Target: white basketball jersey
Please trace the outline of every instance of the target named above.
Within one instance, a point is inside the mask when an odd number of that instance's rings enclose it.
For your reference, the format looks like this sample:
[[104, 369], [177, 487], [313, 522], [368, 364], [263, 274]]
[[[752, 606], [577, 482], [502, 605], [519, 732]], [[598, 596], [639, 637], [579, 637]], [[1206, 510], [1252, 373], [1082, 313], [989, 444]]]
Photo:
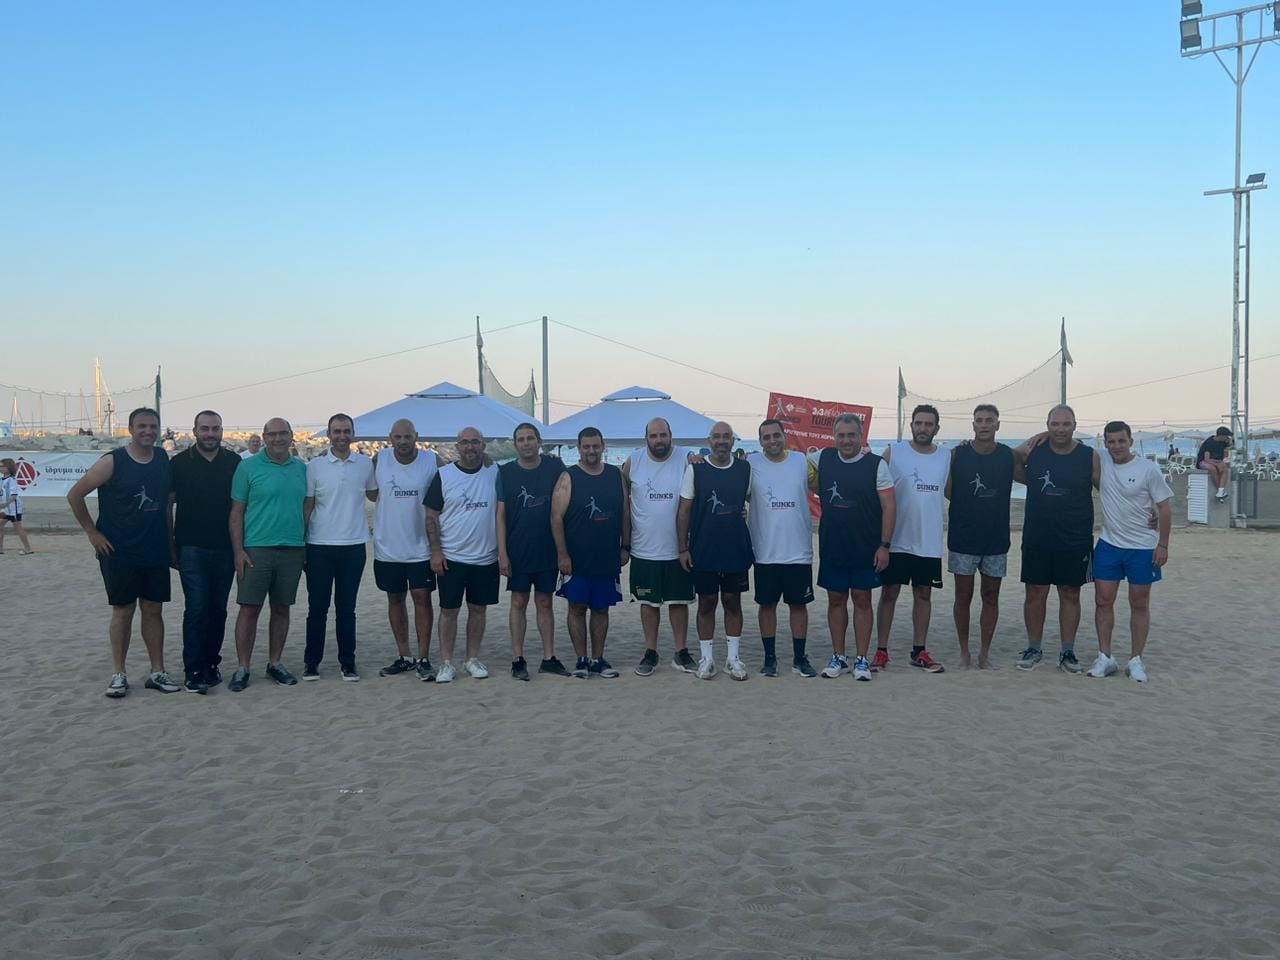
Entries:
[[375, 476], [379, 493], [375, 508], [373, 534], [375, 559], [386, 562], [411, 563], [429, 560], [429, 548], [426, 534], [424, 500], [431, 482], [438, 470], [435, 455], [419, 450], [415, 460], [408, 464], [401, 464], [389, 448], [379, 452], [375, 466]]
[[646, 446], [634, 451], [630, 458], [631, 555], [640, 559], [658, 561], [674, 560], [680, 557], [676, 534], [676, 518], [679, 504], [681, 483], [687, 464], [688, 449], [676, 446], [664, 462], [655, 462], [650, 456]]
[[791, 450], [783, 462], [774, 464], [761, 452], [752, 453], [747, 458], [752, 472], [748, 525], [756, 564], [811, 564], [813, 557], [811, 516], [808, 498], [808, 465], [804, 454]]

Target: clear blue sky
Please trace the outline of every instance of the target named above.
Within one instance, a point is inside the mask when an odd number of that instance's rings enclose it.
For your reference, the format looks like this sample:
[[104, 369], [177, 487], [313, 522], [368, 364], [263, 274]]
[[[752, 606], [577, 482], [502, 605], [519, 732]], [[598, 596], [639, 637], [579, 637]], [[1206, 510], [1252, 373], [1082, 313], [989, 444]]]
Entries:
[[[829, 399], [892, 405], [898, 365], [919, 393], [961, 397], [1009, 379], [1053, 353], [1064, 314], [1076, 360], [1073, 394], [1224, 363], [1229, 359], [1231, 200], [1200, 195], [1231, 181], [1232, 86], [1214, 61], [1178, 58], [1177, 2], [1139, 0], [1114, 4], [982, 3], [786, 4], [46, 4], [10, 5], [0, 37], [0, 161], [5, 187], [0, 312], [5, 332], [0, 381], [64, 390], [89, 386], [95, 354], [118, 389], [164, 372], [175, 421], [208, 404], [246, 425], [277, 414], [315, 423], [338, 406], [358, 413], [443, 378], [474, 386], [474, 353], [463, 343], [260, 388], [199, 397], [212, 390], [467, 333], [476, 313], [491, 328], [546, 314], [766, 386]], [[555, 330], [552, 399], [583, 402], [635, 381], [662, 387], [700, 409], [763, 413], [764, 395]], [[1081, 419], [1210, 420], [1227, 410], [1226, 371], [1081, 401]], [[1273, 189], [1255, 203], [1254, 354], [1280, 353], [1280, 197]], [[1280, 44], [1264, 47], [1246, 91], [1245, 163], [1280, 184]], [[539, 363], [536, 327], [488, 337], [489, 360], [513, 388]], [[1254, 416], [1280, 416], [1280, 359], [1255, 366]]]

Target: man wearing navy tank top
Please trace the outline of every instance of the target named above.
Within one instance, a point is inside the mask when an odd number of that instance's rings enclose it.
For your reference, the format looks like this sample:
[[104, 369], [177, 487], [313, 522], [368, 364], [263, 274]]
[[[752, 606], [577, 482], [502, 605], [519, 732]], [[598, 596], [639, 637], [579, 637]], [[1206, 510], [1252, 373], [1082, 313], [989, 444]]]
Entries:
[[[609, 625], [609, 609], [623, 599], [620, 590], [620, 570], [630, 559], [630, 515], [620, 468], [603, 462], [605, 443], [600, 430], [588, 426], [579, 432], [577, 443], [579, 463], [564, 471], [556, 481], [551, 504], [551, 527], [558, 560], [558, 568], [564, 579], [558, 594], [569, 602], [568, 630], [578, 658], [572, 675], [585, 680], [590, 677], [617, 678], [620, 673], [603, 657]], [[590, 614], [590, 657], [588, 653], [588, 610]]]
[[1043, 658], [1041, 647], [1050, 586], [1058, 589], [1060, 640], [1059, 668], [1074, 675], [1084, 672], [1073, 650], [1080, 617], [1080, 588], [1091, 579], [1094, 516], [1093, 491], [1099, 482], [1101, 468], [1098, 452], [1075, 441], [1076, 418], [1073, 409], [1065, 404], [1054, 406], [1047, 417], [1047, 430], [1024, 443], [1016, 452], [1019, 462], [1014, 478], [1028, 486], [1022, 541], [1022, 581], [1025, 585], [1024, 616], [1028, 642], [1016, 665], [1021, 669], [1033, 669]]
[[994, 405], [983, 403], [974, 408], [972, 442], [952, 449], [946, 495], [949, 501], [948, 526], [948, 570], [954, 577], [956, 592], [953, 611], [962, 664], [966, 669], [972, 664], [969, 646], [971, 603], [977, 574], [981, 574], [981, 599], [979, 669], [992, 669], [989, 652], [998, 618], [1000, 586], [1007, 572], [1007, 555], [1010, 543], [1009, 515], [1015, 458], [1012, 449], [994, 439], [999, 428], [999, 411]]
[[[141, 634], [151, 665], [145, 687], [168, 693], [182, 689], [165, 670], [163, 653], [164, 633], [162, 605], [170, 599], [168, 503], [171, 471], [167, 454], [155, 446], [161, 425], [157, 411], [143, 407], [130, 412], [128, 423], [130, 443], [103, 456], [73, 487], [66, 497], [73, 513], [97, 555], [112, 614], [109, 632], [114, 670], [105, 695], [112, 698], [123, 698], [129, 690], [125, 662], [131, 636], [134, 611], [141, 609]], [[99, 516], [95, 525], [84, 499], [95, 489], [98, 493]]]
[[901, 587], [909, 583], [913, 592], [911, 665], [931, 673], [943, 673], [944, 667], [932, 658], [926, 648], [931, 612], [931, 592], [944, 586], [941, 576], [944, 492], [951, 459], [932, 442], [941, 425], [937, 409], [928, 404], [917, 406], [912, 413], [910, 428], [913, 439], [890, 444], [882, 455], [894, 478], [896, 513], [888, 566], [881, 575], [883, 583], [877, 613], [878, 648], [871, 669], [875, 671], [885, 670], [889, 662], [888, 643], [896, 603]]

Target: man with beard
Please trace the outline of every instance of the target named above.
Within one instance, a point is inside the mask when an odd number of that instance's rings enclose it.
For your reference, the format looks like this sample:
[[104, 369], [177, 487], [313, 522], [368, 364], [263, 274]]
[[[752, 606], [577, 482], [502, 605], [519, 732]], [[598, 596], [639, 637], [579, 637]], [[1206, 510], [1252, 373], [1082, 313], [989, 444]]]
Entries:
[[972, 664], [969, 646], [971, 604], [976, 574], [981, 574], [981, 599], [979, 668], [992, 669], [989, 654], [998, 618], [1000, 586], [1007, 571], [1007, 555], [1010, 543], [1009, 515], [1015, 459], [1012, 449], [994, 439], [999, 428], [999, 411], [993, 404], [978, 404], [973, 413], [974, 440], [953, 449], [946, 491], [949, 502], [948, 527], [948, 570], [953, 574], [956, 590], [953, 611], [962, 664], [966, 669]]
[[[141, 609], [141, 634], [151, 665], [145, 687], [167, 693], [183, 689], [168, 676], [163, 659], [164, 628], [162, 608], [170, 598], [170, 586], [167, 511], [171, 469], [166, 452], [155, 447], [161, 426], [157, 411], [143, 407], [131, 412], [128, 419], [130, 443], [101, 457], [71, 489], [66, 497], [75, 518], [85, 532], [96, 553], [112, 613], [109, 632], [114, 669], [105, 696], [120, 699], [128, 693], [125, 660], [130, 641], [134, 611]], [[85, 497], [97, 490], [99, 514], [96, 525], [88, 512]]]
[[[894, 483], [887, 464], [880, 457], [864, 449], [862, 422], [854, 413], [837, 415], [833, 424], [834, 445], [810, 457], [809, 486], [821, 497], [822, 511], [819, 527], [819, 562], [818, 585], [827, 591], [829, 628], [833, 649], [832, 659], [823, 675], [836, 678], [847, 668], [846, 639], [849, 623], [848, 605], [852, 599], [856, 657], [853, 672], [854, 680], [871, 681], [871, 671], [868, 657], [873, 621], [871, 591], [881, 585], [880, 574], [889, 564], [889, 549], [895, 522]], [[796, 664], [792, 671], [809, 678], [816, 675], [807, 660]]]
[[635, 671], [640, 676], [651, 676], [659, 662], [657, 648], [662, 606], [666, 605], [675, 647], [671, 666], [687, 674], [696, 672], [697, 666], [687, 648], [689, 604], [695, 599], [692, 578], [679, 562], [680, 548], [675, 534], [682, 478], [693, 451], [673, 446], [670, 425], [664, 418], [653, 418], [646, 426], [646, 446], [633, 452], [621, 468], [629, 496], [632, 552], [629, 575], [631, 596], [640, 603], [640, 614], [646, 650]]
[[[389, 622], [398, 657], [378, 672], [381, 677], [413, 673], [422, 681], [431, 682], [437, 677], [429, 655], [434, 616], [431, 594], [436, 589], [436, 578], [431, 566], [426, 527], [425, 496], [442, 463], [437, 453], [418, 449], [419, 435], [412, 421], [402, 418], [393, 423], [388, 437], [392, 447], [378, 452], [373, 461], [377, 490], [366, 495], [376, 503], [373, 528], [375, 585], [387, 595]], [[417, 656], [413, 656], [409, 645], [407, 598], [412, 599]]]
[[680, 561], [684, 569], [691, 572], [698, 603], [697, 628], [701, 652], [697, 673], [698, 679], [711, 680], [716, 672], [714, 653], [715, 616], [718, 604], [723, 606], [727, 649], [725, 668], [733, 680], [744, 681], [749, 675], [739, 653], [743, 620], [740, 595], [749, 586], [748, 571], [754, 560], [745, 514], [751, 491], [751, 465], [733, 456], [734, 432], [726, 422], [714, 423], [709, 436], [710, 455], [704, 462], [687, 465], [681, 487], [681, 497], [677, 519], [677, 541], [681, 548]]
[[890, 550], [890, 563], [881, 576], [884, 585], [879, 599], [876, 622], [878, 645], [872, 671], [883, 671], [889, 663], [888, 644], [896, 602], [902, 585], [910, 583], [913, 591], [911, 665], [930, 673], [941, 673], [945, 669], [926, 651], [927, 635], [931, 617], [931, 592], [943, 586], [942, 577], [944, 488], [950, 471], [950, 458], [932, 442], [941, 425], [937, 409], [927, 404], [918, 406], [912, 411], [911, 424], [912, 440], [890, 444], [882, 455], [895, 481], [895, 525]]
[[183, 655], [186, 690], [202, 694], [221, 682], [220, 664], [227, 612], [227, 602], [235, 571], [229, 527], [232, 480], [242, 458], [222, 445], [223, 426], [220, 414], [206, 409], [196, 415], [193, 427], [194, 445], [172, 457], [169, 508], [171, 539], [171, 565], [178, 569], [185, 600], [183, 620]]
[[748, 524], [754, 557], [755, 596], [764, 655], [762, 676], [777, 677], [776, 638], [778, 601], [783, 600], [788, 605], [791, 635], [797, 659], [804, 657], [808, 620], [807, 604], [814, 600], [812, 566], [812, 528], [808, 497], [808, 466], [804, 454], [786, 449], [786, 435], [782, 422], [767, 418], [760, 425], [758, 435], [763, 452], [752, 453], [747, 458], [751, 471], [751, 492]]
[[568, 671], [554, 654], [554, 617], [552, 604], [558, 576], [557, 558], [550, 520], [552, 496], [557, 482], [565, 468], [560, 459], [541, 455], [541, 435], [536, 425], [526, 422], [518, 425], [512, 435], [518, 458], [499, 467], [496, 525], [500, 572], [506, 577], [511, 598], [509, 620], [513, 659], [511, 669], [513, 678], [524, 681], [530, 680], [524, 649], [530, 593], [534, 595], [536, 621], [542, 645], [542, 657], [538, 672], [567, 677]]
[[[565, 578], [558, 593], [569, 602], [568, 628], [578, 658], [572, 675], [583, 679], [593, 676], [616, 678], [619, 674], [604, 657], [609, 623], [609, 608], [622, 600], [619, 585], [621, 567], [629, 561], [630, 520], [620, 468], [603, 462], [604, 440], [598, 428], [588, 427], [579, 432], [577, 446], [580, 462], [567, 470], [558, 478], [553, 495], [551, 521], [560, 572]], [[590, 610], [590, 658], [587, 654], [587, 614]]]
[[318, 680], [325, 644], [325, 633], [331, 595], [335, 610], [335, 630], [341, 680], [353, 683], [360, 680], [356, 662], [356, 601], [366, 562], [369, 528], [365, 509], [366, 495], [378, 491], [372, 459], [351, 449], [355, 426], [350, 416], [340, 412], [330, 417], [327, 426], [329, 451], [307, 463], [307, 493], [304, 505], [306, 544], [308, 603], [303, 680]]
[[1093, 489], [1099, 483], [1101, 468], [1098, 452], [1075, 441], [1076, 418], [1071, 406], [1054, 406], [1047, 417], [1047, 432], [1030, 439], [1017, 450], [1019, 464], [1014, 478], [1028, 485], [1022, 541], [1022, 581], [1025, 585], [1024, 618], [1028, 643], [1016, 666], [1030, 670], [1042, 661], [1042, 639], [1050, 586], [1058, 589], [1061, 644], [1059, 668], [1074, 675], [1083, 672], [1073, 649], [1080, 618], [1080, 589], [1091, 577], [1094, 514]]
[[496, 531], [497, 467], [484, 461], [484, 437], [474, 426], [460, 430], [456, 444], [458, 460], [441, 468], [432, 480], [426, 498], [428, 540], [431, 548], [431, 567], [439, 581], [441, 664], [436, 683], [453, 682], [456, 672], [452, 660], [456, 639], [459, 611], [465, 599], [468, 609], [465, 670], [474, 679], [488, 678], [490, 672], [478, 658], [486, 622], [486, 607], [498, 603], [499, 575]]

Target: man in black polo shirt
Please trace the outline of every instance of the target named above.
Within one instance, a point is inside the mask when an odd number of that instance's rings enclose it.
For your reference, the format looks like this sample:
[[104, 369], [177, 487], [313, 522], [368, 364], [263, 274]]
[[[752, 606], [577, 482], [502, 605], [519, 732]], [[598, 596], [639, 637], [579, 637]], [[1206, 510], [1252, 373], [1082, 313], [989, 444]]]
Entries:
[[222, 681], [219, 669], [230, 588], [234, 578], [234, 558], [229, 531], [230, 495], [232, 478], [242, 458], [222, 446], [222, 418], [215, 411], [205, 410], [196, 415], [193, 428], [194, 444], [171, 459], [171, 485], [169, 501], [171, 541], [171, 563], [179, 572], [185, 599], [183, 626], [183, 654], [186, 690], [202, 694]]

